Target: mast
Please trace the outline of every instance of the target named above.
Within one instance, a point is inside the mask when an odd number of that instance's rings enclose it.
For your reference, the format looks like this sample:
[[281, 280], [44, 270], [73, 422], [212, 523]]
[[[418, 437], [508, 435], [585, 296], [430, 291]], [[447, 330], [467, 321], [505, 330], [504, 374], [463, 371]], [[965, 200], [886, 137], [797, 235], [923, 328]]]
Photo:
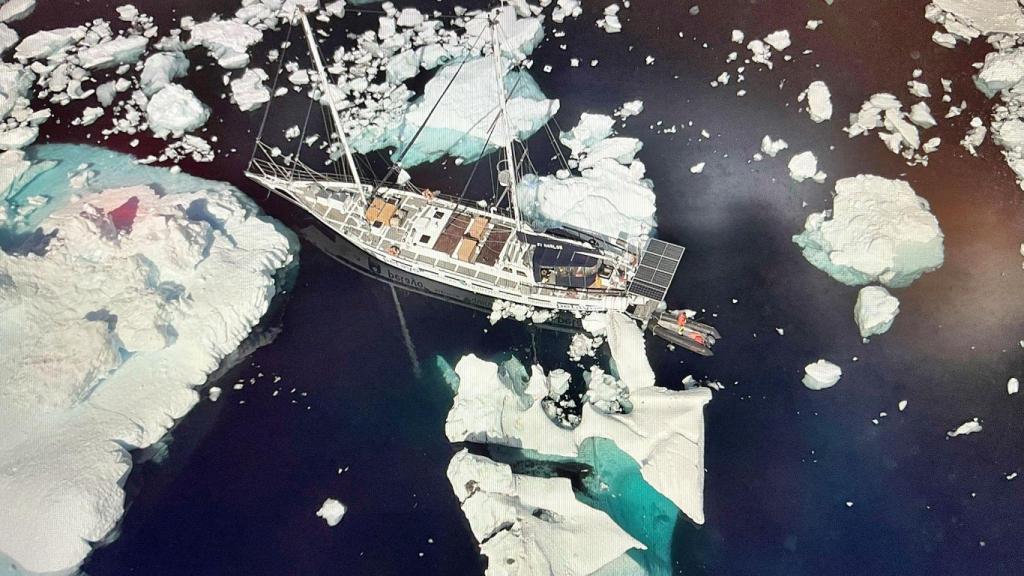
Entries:
[[509, 199], [517, 229], [521, 228], [521, 218], [516, 195], [517, 181], [516, 166], [512, 144], [513, 138], [513, 133], [508, 119], [504, 81], [504, 68], [501, 58], [501, 52], [497, 28], [497, 14], [491, 24], [492, 40], [492, 54], [494, 59], [496, 79], [499, 91], [500, 112], [507, 138], [504, 149], [506, 164], [509, 176]]
[[360, 192], [363, 193], [363, 186], [353, 156], [343, 129], [341, 118], [333, 99], [333, 93], [329, 88], [328, 78], [312, 28], [305, 12], [299, 9], [300, 17], [309, 51], [311, 55], [317, 74], [321, 91], [326, 98], [331, 118], [335, 126], [335, 131], [342, 144], [347, 164], [352, 174], [355, 183]]

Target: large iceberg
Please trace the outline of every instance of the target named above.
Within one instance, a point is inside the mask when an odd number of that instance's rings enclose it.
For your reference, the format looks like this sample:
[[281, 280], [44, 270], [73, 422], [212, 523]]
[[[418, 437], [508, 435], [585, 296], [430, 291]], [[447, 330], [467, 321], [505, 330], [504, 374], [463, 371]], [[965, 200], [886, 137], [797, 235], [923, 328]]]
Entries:
[[918, 196], [907, 182], [868, 175], [838, 180], [832, 210], [808, 215], [803, 233], [793, 237], [793, 241], [802, 248], [804, 257], [812, 264], [844, 284], [859, 285], [877, 282], [889, 287], [906, 287], [923, 274], [937, 269], [944, 263], [943, 234], [926, 200]]
[[644, 545], [628, 534], [605, 513], [576, 500], [570, 479], [535, 477], [512, 473], [510, 466], [473, 454], [463, 449], [452, 458], [448, 468], [447, 475], [484, 555], [488, 558], [487, 576], [519, 575], [526, 576], [545, 574], [571, 576], [581, 576], [591, 574], [608, 565], [630, 549], [643, 549]]
[[[539, 130], [558, 110], [559, 101], [547, 99], [529, 72], [516, 70], [504, 73], [500, 84], [492, 57], [479, 57], [464, 63], [453, 63], [443, 66], [426, 85], [423, 96], [412, 103], [399, 125], [383, 134], [377, 139], [357, 138], [353, 145], [361, 152], [387, 147], [396, 147], [391, 159], [406, 167], [436, 160], [445, 155], [472, 162], [514, 139], [523, 140]], [[501, 84], [507, 96], [508, 128], [500, 116]]]
[[[93, 544], [110, 537], [124, 509], [123, 481], [131, 469], [130, 450], [151, 446], [200, 399], [196, 390], [259, 321], [277, 290], [275, 275], [291, 262], [296, 241], [282, 227], [263, 217], [255, 204], [231, 186], [136, 164], [131, 157], [87, 146], [52, 145], [30, 149], [35, 165], [26, 166], [18, 151], [1, 159], [9, 185], [3, 191], [0, 250], [0, 363], [0, 469], [18, 472], [0, 474], [0, 555], [24, 572], [45, 573], [71, 570], [85, 558]], [[86, 164], [93, 175], [83, 188], [72, 188], [67, 179]]]
[[576, 457], [584, 441], [595, 438], [609, 439], [640, 465], [643, 479], [697, 523], [703, 523], [704, 434], [703, 407], [711, 398], [710, 390], [704, 387], [675, 391], [655, 386], [653, 371], [647, 361], [643, 336], [635, 322], [620, 313], [608, 314], [607, 338], [620, 379], [625, 386], [632, 409], [629, 413], [607, 413], [588, 402], [583, 405], [579, 426], [569, 429], [556, 425], [545, 412], [541, 400], [548, 392], [542, 367], [535, 366], [527, 383], [508, 377], [509, 369], [471, 355], [465, 356], [457, 363], [458, 391], [446, 423], [446, 434], [452, 442], [466, 441], [522, 448], [553, 456]]
[[655, 227], [655, 197], [651, 181], [645, 177], [646, 167], [635, 157], [643, 145], [638, 140], [612, 136], [613, 120], [608, 116], [584, 113], [576, 127], [560, 135], [560, 139], [572, 152], [570, 166], [577, 169], [578, 173], [563, 170], [552, 176], [526, 175], [517, 190], [517, 198], [522, 215], [538, 228], [556, 228], [568, 225], [610, 237], [632, 240], [649, 236]]

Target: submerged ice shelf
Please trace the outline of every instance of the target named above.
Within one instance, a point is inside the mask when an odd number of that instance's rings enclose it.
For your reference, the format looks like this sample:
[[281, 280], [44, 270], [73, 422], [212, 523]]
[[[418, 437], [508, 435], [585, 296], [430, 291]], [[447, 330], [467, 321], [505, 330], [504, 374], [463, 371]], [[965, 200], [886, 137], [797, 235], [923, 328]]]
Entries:
[[[283, 228], [262, 216], [255, 204], [229, 185], [137, 165], [131, 157], [87, 146], [53, 145], [29, 150], [38, 165], [50, 168], [39, 174], [19, 162], [3, 198], [3, 250], [0, 254], [0, 306], [5, 319], [0, 329], [0, 358], [6, 368], [0, 376], [0, 464], [19, 473], [0, 477], [0, 553], [25, 571], [40, 573], [72, 569], [114, 529], [124, 509], [123, 480], [132, 467], [129, 450], [152, 445], [199, 400], [195, 389], [247, 335], [276, 295], [276, 273], [291, 262], [296, 242]], [[94, 174], [91, 183], [72, 189], [68, 175], [86, 164]]]

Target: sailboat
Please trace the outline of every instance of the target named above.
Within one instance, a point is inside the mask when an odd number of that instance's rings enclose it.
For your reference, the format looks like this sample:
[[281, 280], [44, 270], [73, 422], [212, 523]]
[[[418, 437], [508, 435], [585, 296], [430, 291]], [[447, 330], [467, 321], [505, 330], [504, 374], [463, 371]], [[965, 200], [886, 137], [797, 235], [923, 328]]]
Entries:
[[[719, 333], [707, 325], [689, 321], [680, 313], [665, 313], [664, 299], [685, 249], [680, 246], [649, 237], [641, 245], [577, 230], [536, 230], [522, 218], [515, 193], [519, 178], [511, 137], [503, 146], [498, 182], [509, 206], [482, 207], [454, 196], [404, 183], [370, 180], [360, 171], [343, 128], [342, 116], [329, 88], [330, 77], [324, 65], [316, 34], [305, 12], [296, 13], [312, 60], [321, 102], [330, 121], [329, 132], [340, 145], [343, 160], [332, 173], [312, 169], [295, 155], [282, 159], [279, 151], [259, 139], [246, 174], [250, 179], [301, 208], [370, 257], [413, 275], [487, 297], [547, 310], [565, 311], [579, 315], [612, 311], [626, 313], [669, 340], [706, 356]], [[491, 49], [500, 92], [498, 118], [510, 135], [500, 38], [496, 21], [490, 25]]]

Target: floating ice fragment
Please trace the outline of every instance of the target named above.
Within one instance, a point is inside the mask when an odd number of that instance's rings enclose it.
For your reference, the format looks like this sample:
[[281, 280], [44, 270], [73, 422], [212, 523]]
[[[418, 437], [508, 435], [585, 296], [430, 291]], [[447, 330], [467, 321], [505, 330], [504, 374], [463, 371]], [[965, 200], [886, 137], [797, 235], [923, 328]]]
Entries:
[[840, 367], [824, 359], [820, 359], [815, 362], [805, 367], [805, 375], [802, 382], [806, 388], [813, 390], [820, 390], [832, 387], [841, 379], [842, 371]]
[[807, 110], [810, 117], [814, 122], [820, 123], [832, 118], [833, 109], [830, 91], [827, 85], [821, 81], [814, 81], [809, 85], [808, 89], [801, 93], [799, 97], [799, 101], [807, 100]]
[[874, 286], [866, 286], [859, 291], [854, 311], [855, 318], [861, 337], [866, 338], [873, 335], [881, 334], [889, 330], [896, 316], [899, 312], [899, 300], [888, 292], [884, 287]]
[[955, 429], [955, 430], [947, 432], [947, 437], [953, 437], [967, 435], [982, 431], [982, 425], [979, 423], [977, 418], [973, 419], [973, 420], [965, 422]]
[[817, 160], [814, 154], [810, 151], [806, 151], [793, 156], [788, 165], [791, 178], [798, 182], [802, 182], [808, 179], [812, 179], [816, 182], [823, 183], [827, 176], [824, 172], [818, 171], [817, 166]]
[[319, 510], [316, 512], [316, 516], [324, 519], [328, 526], [333, 527], [340, 523], [347, 510], [346, 506], [337, 500], [332, 498], [327, 498], [323, 503]]
[[705, 162], [700, 162], [690, 168], [690, 172], [694, 174], [698, 174], [702, 173], [706, 164]]
[[937, 220], [930, 212], [928, 202], [915, 194], [907, 182], [866, 175], [838, 180], [831, 212], [814, 213], [808, 216], [803, 233], [793, 237], [809, 262], [845, 284], [860, 285], [877, 281], [888, 287], [905, 287], [923, 274], [938, 268], [943, 264], [943, 235]]
[[762, 140], [761, 147], [761, 151], [771, 157], [775, 157], [780, 152], [788, 148], [789, 146], [787, 142], [782, 139], [774, 140], [767, 134]]

